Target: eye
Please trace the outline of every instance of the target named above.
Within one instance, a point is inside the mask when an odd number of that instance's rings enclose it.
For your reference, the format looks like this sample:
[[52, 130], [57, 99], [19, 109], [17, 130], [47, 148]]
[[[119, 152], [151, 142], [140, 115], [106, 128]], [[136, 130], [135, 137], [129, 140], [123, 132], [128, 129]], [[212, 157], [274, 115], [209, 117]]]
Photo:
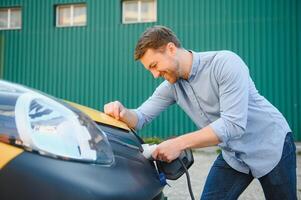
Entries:
[[152, 64], [149, 68], [149, 69], [153, 69], [157, 67], [157, 63]]

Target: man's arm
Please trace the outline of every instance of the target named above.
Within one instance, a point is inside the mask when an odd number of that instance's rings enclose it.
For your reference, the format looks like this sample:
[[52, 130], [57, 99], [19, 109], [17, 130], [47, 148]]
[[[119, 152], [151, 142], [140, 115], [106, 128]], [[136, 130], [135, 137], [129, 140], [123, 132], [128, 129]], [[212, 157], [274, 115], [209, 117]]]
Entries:
[[161, 143], [157, 146], [156, 150], [152, 153], [153, 158], [160, 160], [167, 161], [165, 162], [170, 162], [177, 158], [183, 150], [193, 148], [200, 148], [209, 146], [213, 146], [218, 144], [221, 142], [210, 126], [208, 126], [204, 128], [197, 131], [185, 134], [176, 138], [167, 140]]
[[223, 54], [224, 58], [219, 61], [215, 67], [214, 72], [217, 81], [219, 86], [220, 115], [220, 118], [210, 124], [210, 126], [222, 142], [227, 145], [228, 141], [234, 138], [238, 139], [244, 134], [246, 129], [247, 123], [248, 110], [249, 96], [249, 71], [246, 65], [239, 56], [232, 52], [226, 51]]
[[149, 123], [155, 118], [169, 106], [174, 103], [175, 103], [174, 89], [172, 85], [166, 81], [164, 81], [158, 86], [154, 92], [151, 97], [150, 97], [138, 108], [134, 110], [136, 113], [138, 117], [138, 123], [136, 127], [137, 130], [142, 129], [144, 125]]
[[138, 130], [142, 128], [145, 124], [149, 123], [170, 105], [175, 102], [175, 98], [172, 89], [172, 87], [166, 80], [157, 87], [152, 96], [147, 99], [139, 108], [135, 109], [128, 109], [121, 104], [121, 103], [117, 101], [108, 103], [104, 107], [104, 112], [118, 120], [125, 122], [130, 128], [134, 128]]

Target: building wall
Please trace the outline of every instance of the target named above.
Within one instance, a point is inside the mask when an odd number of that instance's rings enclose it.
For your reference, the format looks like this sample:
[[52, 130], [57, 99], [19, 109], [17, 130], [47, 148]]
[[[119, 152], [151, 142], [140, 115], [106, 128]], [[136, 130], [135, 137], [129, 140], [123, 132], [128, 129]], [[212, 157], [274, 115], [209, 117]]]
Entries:
[[[162, 80], [153, 80], [152, 76], [146, 71], [140, 63], [134, 62], [133, 55], [135, 44], [139, 36], [147, 27], [157, 24], [166, 25], [173, 29], [180, 39], [185, 48], [197, 51], [206, 51], [228, 49], [234, 51], [243, 58], [249, 67], [251, 75], [259, 91], [279, 109], [287, 119], [293, 130], [296, 139], [301, 141], [301, 126], [299, 113], [301, 113], [300, 96], [301, 89], [300, 74], [300, 27], [300, 0], [254, 0], [250, 1], [236, 0], [157, 0], [158, 18], [157, 23], [121, 24], [121, 0], [115, 0], [19, 0], [0, 0], [0, 7], [21, 5], [23, 21], [22, 30], [0, 31], [0, 36], [3, 46], [3, 75], [4, 79], [24, 84], [44, 91], [60, 98], [71, 100], [101, 110], [106, 101], [121, 100], [127, 107], [134, 108], [138, 106], [151, 95], [154, 89]], [[144, 136], [158, 136], [164, 138], [194, 130], [195, 127], [186, 115], [176, 106], [172, 106], [150, 125], [140, 132]], [[55, 4], [68, 3], [87, 2], [87, 26], [83, 27], [61, 28], [55, 28]]]
[[3, 35], [0, 35], [0, 76], [1, 80], [3, 77], [3, 73], [4, 57], [4, 39]]

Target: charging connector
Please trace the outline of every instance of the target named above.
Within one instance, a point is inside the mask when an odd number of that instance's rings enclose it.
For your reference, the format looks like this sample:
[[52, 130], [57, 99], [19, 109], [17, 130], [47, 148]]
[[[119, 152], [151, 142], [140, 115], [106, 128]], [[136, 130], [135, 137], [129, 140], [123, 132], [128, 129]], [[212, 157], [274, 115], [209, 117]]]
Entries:
[[[194, 161], [193, 156], [191, 149], [187, 149], [181, 153], [179, 157], [170, 163], [169, 163], [162, 161], [155, 161], [155, 165], [158, 171], [158, 174], [164, 175], [164, 181], [166, 179], [165, 178], [171, 180], [176, 180], [180, 177], [185, 173], [186, 175], [188, 187], [191, 199], [194, 200], [194, 196], [192, 190], [188, 168], [192, 165]], [[142, 144], [143, 150], [143, 156], [148, 159], [152, 161], [152, 154], [158, 146], [156, 144], [150, 145], [152, 144]], [[161, 175], [160, 177], [160, 183], [161, 181]], [[165, 182], [164, 186], [166, 184], [166, 180]]]
[[143, 152], [142, 152], [144, 157], [148, 159], [152, 159], [152, 154], [155, 150], [157, 146], [156, 144], [142, 144]]

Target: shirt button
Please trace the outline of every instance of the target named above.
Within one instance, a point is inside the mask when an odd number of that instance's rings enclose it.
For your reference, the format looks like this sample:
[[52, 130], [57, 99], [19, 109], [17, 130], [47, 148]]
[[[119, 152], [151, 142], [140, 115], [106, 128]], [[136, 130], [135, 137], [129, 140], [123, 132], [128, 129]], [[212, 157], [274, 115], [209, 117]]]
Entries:
[[199, 114], [202, 116], [205, 114], [201, 113]]

